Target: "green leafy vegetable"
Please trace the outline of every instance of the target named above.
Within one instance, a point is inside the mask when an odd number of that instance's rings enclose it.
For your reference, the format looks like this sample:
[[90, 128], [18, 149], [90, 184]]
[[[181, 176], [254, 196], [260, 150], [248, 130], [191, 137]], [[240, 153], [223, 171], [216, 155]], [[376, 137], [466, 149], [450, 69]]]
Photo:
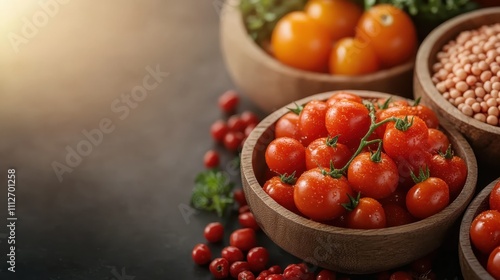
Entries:
[[195, 180], [195, 186], [192, 193], [191, 199], [191, 203], [194, 208], [207, 211], [215, 211], [220, 217], [225, 213], [226, 207], [233, 204], [232, 189], [234, 184], [224, 172], [214, 169], [209, 169], [198, 174]]
[[244, 22], [249, 34], [258, 44], [262, 45], [263, 42], [270, 40], [272, 32], [277, 22], [286, 14], [293, 11], [302, 10], [308, 0], [241, 0], [240, 5], [240, 9], [242, 13]]

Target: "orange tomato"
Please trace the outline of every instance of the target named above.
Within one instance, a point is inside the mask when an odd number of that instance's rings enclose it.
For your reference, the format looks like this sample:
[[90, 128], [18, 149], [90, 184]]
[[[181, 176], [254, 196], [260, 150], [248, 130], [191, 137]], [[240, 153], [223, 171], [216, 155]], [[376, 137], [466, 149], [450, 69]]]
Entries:
[[371, 73], [376, 71], [380, 68], [378, 59], [374, 50], [370, 44], [365, 44], [359, 40], [354, 38], [343, 38], [335, 44], [332, 50], [329, 63], [330, 74], [349, 75], [359, 75]]
[[297, 68], [305, 70], [321, 72], [326, 72], [328, 67], [328, 61], [331, 49], [332, 40], [329, 31], [315, 20], [308, 16], [306, 13], [297, 11], [289, 13], [279, 20], [274, 29], [271, 38], [271, 44], [276, 58], [284, 64]]
[[411, 59], [415, 54], [417, 46], [417, 36], [415, 27], [410, 17], [403, 11], [389, 4], [381, 4], [372, 7], [363, 14], [358, 23], [356, 31], [356, 37], [360, 40], [372, 46], [381, 62], [383, 66], [390, 67], [404, 63]]
[[355, 28], [357, 23], [363, 12], [359, 6], [347, 0], [312, 0], [307, 3], [304, 10], [310, 17], [316, 20], [329, 29], [332, 36], [332, 40], [337, 40], [346, 37], [353, 37], [355, 34]]

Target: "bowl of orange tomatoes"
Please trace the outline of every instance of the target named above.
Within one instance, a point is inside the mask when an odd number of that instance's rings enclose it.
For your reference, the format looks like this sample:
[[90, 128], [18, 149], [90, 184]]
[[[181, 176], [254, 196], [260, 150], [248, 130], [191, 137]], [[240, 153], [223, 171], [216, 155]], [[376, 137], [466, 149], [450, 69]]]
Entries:
[[463, 217], [459, 237], [459, 258], [462, 273], [465, 279], [479, 280], [492, 279], [500, 279], [500, 181], [500, 177], [486, 186], [474, 199], [467, 209]]
[[418, 46], [416, 30], [411, 19], [405, 12], [387, 4], [379, 4], [366, 11], [350, 0], [309, 0], [303, 9], [286, 14], [276, 23], [269, 40], [257, 44], [249, 34], [243, 21], [239, 0], [227, 1], [221, 12], [221, 48], [227, 68], [235, 84], [256, 104], [266, 112], [270, 112], [292, 101], [317, 93], [331, 90], [350, 89], [360, 89], [380, 91], [407, 97], [412, 95], [412, 73], [414, 65], [414, 57]]
[[477, 177], [477, 167], [474, 155], [467, 141], [450, 124], [440, 121], [429, 107], [396, 96], [378, 92], [353, 90], [330, 92], [313, 95], [289, 104], [275, 111], [259, 123], [246, 140], [241, 155], [241, 170], [243, 187], [247, 201], [262, 230], [282, 249], [309, 263], [343, 273], [362, 274], [384, 271], [405, 265], [428, 254], [440, 246], [454, 223], [463, 213], [474, 194]]

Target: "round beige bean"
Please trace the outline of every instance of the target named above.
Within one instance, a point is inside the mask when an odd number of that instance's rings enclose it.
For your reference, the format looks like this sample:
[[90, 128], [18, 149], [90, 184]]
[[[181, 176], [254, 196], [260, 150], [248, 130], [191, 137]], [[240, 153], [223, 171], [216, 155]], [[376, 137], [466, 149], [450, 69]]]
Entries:
[[495, 98], [495, 99], [499, 97], [499, 91], [497, 90], [493, 90], [490, 92], [491, 98]]
[[455, 98], [455, 102], [457, 106], [464, 103], [465, 99], [463, 96], [458, 96], [460, 97]]
[[482, 113], [487, 113], [489, 107], [487, 105], [485, 101], [481, 101], [483, 102], [480, 102], [481, 110]]
[[450, 97], [454, 99], [461, 96], [461, 95], [460, 91], [455, 88], [451, 88], [449, 91], [450, 93]]
[[474, 115], [474, 119], [479, 120], [477, 121], [485, 122], [486, 120], [486, 116], [482, 113], [477, 113], [475, 114]]
[[494, 107], [498, 106], [498, 104], [496, 100], [497, 99], [491, 98], [489, 99], [487, 99], [486, 102], [487, 106], [490, 107]]
[[476, 101], [475, 98], [465, 98], [467, 99], [463, 102], [467, 105], [469, 106], [473, 106], [471, 105], [477, 102]]
[[463, 107], [463, 106], [467, 105], [463, 103], [459, 103], [457, 106], [458, 110], [460, 110], [461, 111]]
[[481, 73], [480, 78], [483, 82], [489, 81], [492, 76], [492, 73], [489, 71], [485, 71]]
[[489, 93], [489, 91], [490, 93], [492, 89], [491, 85], [491, 82], [490, 81], [486, 81], [485, 83], [484, 81], [483, 87], [485, 91]]
[[472, 104], [471, 107], [474, 112], [475, 113], [479, 113], [481, 110], [481, 106], [479, 102], [476, 102]]
[[459, 91], [463, 93], [464, 92], [468, 90], [469, 89], [469, 85], [465, 82], [462, 80], [463, 81], [459, 81], [455, 84], [455, 88]]
[[471, 107], [469, 105], [465, 104], [464, 105], [461, 109], [461, 112], [466, 115], [470, 117], [474, 116], [473, 115], [473, 111]]
[[471, 98], [475, 97], [474, 91], [470, 89], [466, 91], [465, 91], [462, 96], [467, 99], [467, 98]]
[[475, 96], [478, 97], [484, 97], [484, 96], [486, 93], [485, 89], [481, 87], [476, 87], [475, 92]]
[[466, 80], [466, 82], [469, 86], [473, 86], [477, 81], [477, 78], [475, 76], [471, 75], [469, 75], [468, 77], [467, 75], [465, 82]]
[[[465, 80], [467, 77], [467, 73], [461, 68], [459, 68], [455, 71], [454, 72], [456, 76], [457, 77], [461, 80]], [[461, 67], [461, 65], [457, 64], [456, 65], [456, 66]]]
[[447, 89], [450, 89], [454, 87], [455, 85], [455, 83], [450, 79], [446, 79], [444, 82], [445, 85]]
[[488, 115], [486, 119], [486, 123], [491, 124], [489, 125], [494, 125], [494, 126], [498, 125], [498, 117], [492, 115]]
[[481, 75], [482, 72], [479, 67], [473, 64], [471, 68], [471, 73], [477, 76]]
[[446, 92], [447, 88], [445, 84], [445, 82], [440, 82], [436, 84], [436, 87], [439, 92], [442, 93]]
[[466, 73], [470, 74], [471, 72], [471, 67], [472, 67], [471, 63], [468, 63], [464, 65], [464, 68], [463, 68]]
[[498, 107], [490, 107], [488, 110], [488, 115], [492, 115], [498, 117], [500, 115], [500, 111]]

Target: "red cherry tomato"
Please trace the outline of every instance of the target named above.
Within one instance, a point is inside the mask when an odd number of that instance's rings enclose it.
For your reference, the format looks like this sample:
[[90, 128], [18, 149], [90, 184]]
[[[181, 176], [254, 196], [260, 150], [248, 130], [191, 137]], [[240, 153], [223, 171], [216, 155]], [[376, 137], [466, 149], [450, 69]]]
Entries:
[[325, 126], [325, 115], [328, 108], [327, 104], [323, 101], [313, 100], [306, 104], [301, 112], [299, 116], [298, 126], [299, 132], [301, 136], [301, 141], [304, 146], [308, 145], [313, 141], [318, 138], [329, 136]]
[[300, 134], [298, 126], [299, 116], [298, 114], [291, 112], [289, 112], [281, 117], [276, 123], [275, 126], [275, 138], [285, 137], [289, 137], [300, 141]]
[[300, 212], [312, 220], [321, 221], [326, 221], [335, 219], [342, 215], [346, 211], [342, 205], [349, 202], [348, 194], [353, 196], [353, 192], [345, 177], [335, 178], [329, 175], [324, 175], [321, 169], [317, 168], [304, 172], [298, 179], [294, 188], [294, 200], [296, 205]]
[[488, 273], [496, 279], [500, 279], [500, 246], [497, 246], [489, 255], [489, 256], [487, 264], [487, 269]]
[[498, 181], [493, 188], [490, 193], [489, 200], [489, 208], [492, 210], [496, 210], [500, 211], [500, 181]]
[[299, 213], [294, 201], [294, 190], [293, 185], [295, 182], [295, 178], [291, 181], [287, 181], [284, 177], [279, 176], [275, 176], [264, 183], [263, 190], [272, 198], [279, 204], [285, 208], [295, 213]]
[[242, 251], [238, 248], [234, 246], [226, 246], [228, 247], [224, 247], [221, 252], [221, 257], [227, 259], [229, 263], [230, 264], [231, 264], [237, 261], [243, 261], [244, 259], [244, 255]]
[[426, 218], [439, 212], [449, 205], [449, 189], [445, 181], [441, 179], [433, 177], [429, 177], [425, 181], [415, 184], [408, 192], [406, 198], [406, 205], [409, 211], [415, 218], [422, 219]]
[[471, 241], [475, 248], [484, 254], [489, 255], [494, 249], [496, 247], [500, 245], [500, 213], [496, 210], [487, 210], [482, 212], [477, 216], [474, 219], [471, 224], [470, 231], [470, 235]]
[[287, 174], [289, 175], [295, 172], [296, 176], [300, 174], [306, 169], [305, 162], [305, 149], [300, 142], [292, 138], [284, 137], [274, 139], [267, 147], [265, 154], [265, 159], [268, 166], [271, 170], [279, 174]]
[[367, 196], [372, 198], [379, 199], [387, 197], [396, 190], [399, 182], [398, 168], [392, 159], [384, 153], [380, 153], [380, 158], [376, 161], [372, 160], [372, 154], [369, 152], [363, 152], [354, 158], [348, 168], [347, 178], [354, 192], [361, 192], [361, 196]]
[[274, 265], [270, 267], [269, 266], [268, 271], [272, 274], [280, 274], [282, 271], [281, 267], [278, 265]]
[[330, 107], [326, 113], [326, 127], [330, 136], [339, 136], [338, 142], [346, 145], [350, 147], [357, 147], [359, 144], [362, 137], [368, 132], [371, 122], [368, 109], [362, 104], [348, 100], [341, 100], [336, 102]]
[[220, 95], [218, 99], [218, 104], [221, 111], [225, 113], [230, 114], [236, 111], [236, 108], [239, 102], [239, 97], [235, 90], [229, 90]]
[[199, 265], [204, 265], [209, 263], [212, 257], [211, 251], [210, 251], [209, 247], [205, 244], [196, 244], [192, 251], [192, 258], [195, 263]]
[[204, 236], [206, 240], [212, 243], [218, 242], [222, 240], [224, 235], [224, 229], [223, 225], [219, 222], [212, 222], [207, 225], [204, 230]]
[[336, 273], [330, 270], [324, 269], [322, 269], [318, 274], [316, 277], [316, 280], [335, 280], [336, 278]]
[[337, 143], [336, 139], [325, 137], [323, 138], [319, 138], [310, 143], [306, 148], [305, 152], [306, 168], [311, 169], [318, 167], [326, 168], [330, 168], [330, 163], [332, 163], [335, 168], [341, 168], [345, 166], [350, 159], [352, 155], [351, 150], [347, 146], [343, 144]]
[[214, 168], [218, 166], [220, 161], [219, 154], [214, 150], [210, 150], [206, 152], [204, 156], [204, 164], [206, 168]]
[[362, 98], [357, 95], [356, 94], [344, 91], [338, 91], [340, 92], [336, 92], [329, 97], [326, 101], [327, 105], [330, 106], [331, 106], [336, 102], [340, 100], [345, 99], [360, 103], [362, 104]]
[[254, 275], [251, 271], [247, 270], [247, 271], [240, 272], [237, 279], [240, 280], [255, 280], [255, 276]]
[[243, 228], [251, 228], [255, 230], [259, 230], [260, 228], [260, 226], [258, 225], [252, 212], [247, 212], [239, 214], [238, 219], [238, 220], [240, 224]]
[[251, 271], [255, 272], [259, 272], [265, 269], [269, 260], [269, 254], [267, 249], [263, 247], [255, 247], [251, 249], [250, 249], [248, 253], [247, 254], [247, 260]]
[[233, 115], [228, 118], [227, 123], [229, 130], [233, 132], [244, 132], [246, 125], [244, 121], [237, 115]]
[[449, 155], [450, 158], [446, 158], [449, 156], [444, 156], [437, 154], [431, 158], [429, 167], [431, 176], [443, 179], [447, 184], [449, 188], [451, 200], [455, 199], [459, 194], [463, 188], [467, 177], [467, 166], [464, 160], [457, 156]]
[[372, 198], [368, 197], [362, 197], [359, 201], [356, 207], [352, 211], [348, 212], [347, 217], [347, 227], [351, 228], [360, 229], [369, 229], [382, 228], [386, 227], [386, 219], [384, 210], [381, 204], [376, 200]]
[[383, 207], [386, 217], [386, 226], [389, 227], [403, 225], [411, 223], [415, 221], [415, 218], [403, 207], [399, 205], [395, 204], [384, 204]]
[[231, 277], [235, 278], [239, 277], [238, 276], [241, 272], [250, 270], [250, 266], [248, 262], [244, 261], [236, 261], [230, 265], [230, 273]]
[[446, 153], [446, 151], [449, 145], [450, 145], [448, 137], [441, 131], [437, 129], [431, 128], [429, 128], [428, 131], [429, 151], [432, 153], [438, 153], [436, 152]]
[[235, 189], [233, 192], [233, 197], [236, 202], [237, 202], [240, 207], [243, 206], [247, 205], [247, 203], [243, 189], [239, 188], [241, 189]]
[[247, 251], [256, 246], [257, 242], [256, 235], [254, 230], [250, 228], [244, 228], [242, 229], [238, 229], [231, 233], [230, 238], [230, 245], [238, 248], [243, 251]]
[[227, 260], [223, 258], [216, 258], [210, 263], [209, 268], [210, 271], [214, 277], [214, 278], [219, 279], [223, 279], [228, 277], [229, 273], [229, 264]]
[[226, 123], [222, 120], [217, 120], [211, 125], [210, 130], [211, 135], [213, 139], [217, 142], [223, 142], [225, 136], [229, 130], [229, 129]]
[[223, 142], [226, 149], [233, 152], [238, 150], [238, 149], [241, 145], [244, 138], [244, 134], [241, 132], [233, 132], [229, 131], [225, 136]]
[[245, 126], [254, 125], [256, 126], [259, 122], [259, 117], [254, 113], [250, 111], [245, 111], [241, 113], [240, 118], [243, 122], [244, 122]]

